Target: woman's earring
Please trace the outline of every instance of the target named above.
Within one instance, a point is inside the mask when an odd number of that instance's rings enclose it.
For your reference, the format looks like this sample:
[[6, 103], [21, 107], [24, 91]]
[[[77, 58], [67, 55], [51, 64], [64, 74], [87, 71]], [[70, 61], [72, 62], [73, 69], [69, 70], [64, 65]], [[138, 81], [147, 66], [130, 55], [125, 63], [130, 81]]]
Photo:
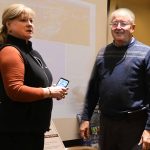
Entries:
[[12, 30], [8, 30], [8, 33], [12, 33]]

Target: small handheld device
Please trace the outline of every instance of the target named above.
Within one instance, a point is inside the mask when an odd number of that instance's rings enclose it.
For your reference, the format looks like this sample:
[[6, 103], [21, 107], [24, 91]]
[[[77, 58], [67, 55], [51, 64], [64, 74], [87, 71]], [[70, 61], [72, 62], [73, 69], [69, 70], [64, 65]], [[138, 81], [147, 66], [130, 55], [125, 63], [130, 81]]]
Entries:
[[68, 83], [69, 85], [69, 80], [66, 79], [61, 77], [57, 83], [56, 86], [67, 87]]

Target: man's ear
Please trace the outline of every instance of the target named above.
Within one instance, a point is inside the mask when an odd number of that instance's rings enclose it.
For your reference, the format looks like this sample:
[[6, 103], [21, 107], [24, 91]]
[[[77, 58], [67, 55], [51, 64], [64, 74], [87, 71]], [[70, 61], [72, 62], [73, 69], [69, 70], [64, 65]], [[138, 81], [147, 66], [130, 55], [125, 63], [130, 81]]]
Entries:
[[131, 27], [131, 32], [132, 34], [135, 30], [135, 26], [137, 25], [133, 24]]

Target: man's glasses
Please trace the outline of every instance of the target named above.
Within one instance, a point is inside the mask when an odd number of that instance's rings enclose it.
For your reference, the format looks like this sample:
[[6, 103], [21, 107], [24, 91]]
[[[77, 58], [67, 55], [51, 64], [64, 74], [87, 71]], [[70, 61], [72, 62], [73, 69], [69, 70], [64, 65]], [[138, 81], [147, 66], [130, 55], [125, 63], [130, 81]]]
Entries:
[[109, 24], [113, 27], [118, 27], [119, 24], [120, 26], [121, 27], [126, 27], [127, 25], [131, 25], [131, 23], [127, 22], [120, 22], [114, 21], [116, 22], [112, 22]]

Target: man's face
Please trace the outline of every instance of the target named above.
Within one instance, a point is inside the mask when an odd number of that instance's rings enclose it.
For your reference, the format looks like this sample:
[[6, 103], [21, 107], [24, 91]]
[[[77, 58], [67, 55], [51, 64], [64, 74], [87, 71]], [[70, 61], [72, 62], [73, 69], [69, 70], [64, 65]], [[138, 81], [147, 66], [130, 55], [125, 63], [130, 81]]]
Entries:
[[132, 37], [132, 33], [134, 32], [135, 25], [131, 22], [129, 17], [128, 16], [118, 15], [114, 17], [113, 16], [111, 23], [111, 32], [114, 39], [114, 41], [118, 46], [122, 46], [128, 43]]

